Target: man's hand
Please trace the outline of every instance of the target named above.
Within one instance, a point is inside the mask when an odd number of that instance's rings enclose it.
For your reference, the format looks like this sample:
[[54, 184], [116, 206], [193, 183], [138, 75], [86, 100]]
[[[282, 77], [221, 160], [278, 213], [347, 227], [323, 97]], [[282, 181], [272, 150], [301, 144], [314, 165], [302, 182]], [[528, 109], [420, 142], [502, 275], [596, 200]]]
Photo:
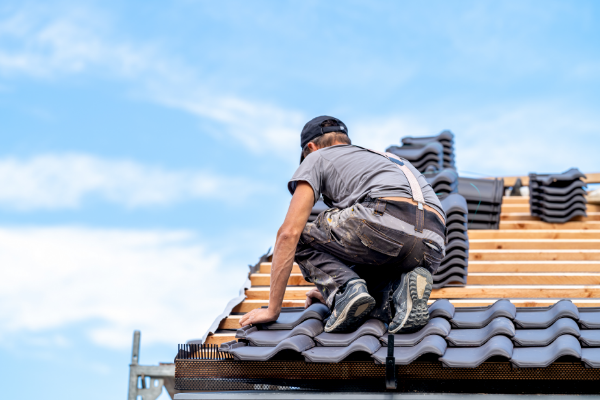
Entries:
[[267, 308], [268, 309], [255, 309], [245, 314], [240, 320], [240, 326], [244, 327], [245, 326], [252, 324], [266, 323], [274, 321], [279, 317], [279, 313], [275, 314]]
[[326, 304], [326, 302], [321, 293], [317, 288], [313, 288], [305, 294], [307, 297], [305, 303], [305, 308], [307, 308], [311, 305], [317, 302], [322, 302], [320, 303]]

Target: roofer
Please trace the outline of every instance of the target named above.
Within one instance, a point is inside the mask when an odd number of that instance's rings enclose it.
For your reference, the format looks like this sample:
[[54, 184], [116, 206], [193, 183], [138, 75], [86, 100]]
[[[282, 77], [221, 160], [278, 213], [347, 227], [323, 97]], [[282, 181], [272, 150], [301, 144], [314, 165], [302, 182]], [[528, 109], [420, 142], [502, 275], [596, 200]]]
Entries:
[[[415, 331], [425, 325], [429, 318], [427, 303], [432, 287], [432, 275], [439, 266], [445, 251], [445, 214], [435, 193], [422, 175], [407, 161], [388, 153], [381, 153], [352, 145], [346, 125], [338, 119], [328, 116], [321, 116], [308, 121], [301, 133], [301, 164], [287, 186], [293, 195], [285, 220], [277, 234], [272, 263], [269, 308], [252, 310], [239, 320], [242, 326], [273, 321], [278, 318], [294, 260], [298, 263], [305, 279], [317, 286], [307, 293], [306, 307], [316, 300], [325, 303], [332, 311], [325, 327], [325, 332], [340, 332], [352, 330], [369, 317], [379, 319], [388, 324], [390, 333]], [[321, 196], [330, 209], [321, 213], [313, 223], [307, 223], [312, 208]]]

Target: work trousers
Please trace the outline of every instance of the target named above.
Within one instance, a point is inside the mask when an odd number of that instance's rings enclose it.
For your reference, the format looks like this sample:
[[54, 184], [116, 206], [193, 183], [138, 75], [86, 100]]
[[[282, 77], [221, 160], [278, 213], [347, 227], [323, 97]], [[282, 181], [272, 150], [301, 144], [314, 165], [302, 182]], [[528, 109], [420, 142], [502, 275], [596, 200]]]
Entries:
[[[409, 203], [367, 198], [364, 202], [342, 210], [330, 209], [321, 213], [313, 223], [307, 223], [302, 233], [296, 251], [295, 258], [306, 281], [314, 283], [323, 296], [330, 309], [334, 307], [335, 293], [349, 281], [356, 278], [365, 279], [370, 295], [376, 299], [376, 306], [370, 315], [387, 323], [393, 318], [391, 307], [391, 296], [400, 284], [401, 275], [421, 266], [433, 273], [437, 270], [444, 255], [445, 226], [434, 213], [427, 211], [417, 213], [417, 207]], [[415, 226], [421, 227], [420, 231], [415, 230]], [[417, 220], [417, 215], [421, 215], [421, 220]]]

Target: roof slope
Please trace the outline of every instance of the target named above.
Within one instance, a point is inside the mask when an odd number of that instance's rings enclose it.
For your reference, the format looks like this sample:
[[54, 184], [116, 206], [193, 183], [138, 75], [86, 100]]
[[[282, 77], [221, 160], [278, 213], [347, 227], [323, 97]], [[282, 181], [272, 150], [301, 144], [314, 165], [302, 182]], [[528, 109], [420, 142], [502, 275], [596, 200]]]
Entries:
[[[600, 206], [588, 204], [588, 217], [576, 217], [573, 221], [563, 224], [549, 224], [529, 215], [529, 197], [504, 197], [502, 207], [500, 228], [496, 230], [472, 230], [468, 232], [470, 244], [467, 286], [450, 286], [432, 291], [430, 303], [441, 298], [446, 298], [456, 307], [487, 306], [502, 298], [508, 298], [516, 307], [535, 307], [552, 305], [561, 299], [571, 299], [577, 307], [600, 307]], [[251, 287], [246, 290], [246, 299], [232, 309], [231, 314], [221, 321], [217, 333], [207, 336], [206, 343], [217, 344], [233, 340], [242, 314], [268, 304], [271, 262], [260, 263], [259, 271], [250, 275]], [[303, 306], [306, 292], [312, 284], [305, 281], [297, 265], [294, 265], [284, 299], [283, 307], [294, 307]]]

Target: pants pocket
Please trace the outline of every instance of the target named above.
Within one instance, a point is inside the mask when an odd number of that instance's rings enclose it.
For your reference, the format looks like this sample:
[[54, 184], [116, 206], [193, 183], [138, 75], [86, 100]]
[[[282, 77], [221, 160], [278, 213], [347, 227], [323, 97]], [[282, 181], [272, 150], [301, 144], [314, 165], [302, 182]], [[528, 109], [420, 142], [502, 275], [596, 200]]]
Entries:
[[424, 244], [423, 261], [423, 266], [431, 272], [432, 274], [436, 272], [439, 267], [442, 260], [443, 256], [437, 245], [433, 246], [430, 244], [431, 242], [423, 240]]
[[375, 226], [373, 226], [365, 221], [361, 221], [357, 228], [356, 234], [364, 246], [370, 249], [368, 263], [377, 265], [384, 264], [398, 256], [403, 248], [403, 243], [393, 240]]

